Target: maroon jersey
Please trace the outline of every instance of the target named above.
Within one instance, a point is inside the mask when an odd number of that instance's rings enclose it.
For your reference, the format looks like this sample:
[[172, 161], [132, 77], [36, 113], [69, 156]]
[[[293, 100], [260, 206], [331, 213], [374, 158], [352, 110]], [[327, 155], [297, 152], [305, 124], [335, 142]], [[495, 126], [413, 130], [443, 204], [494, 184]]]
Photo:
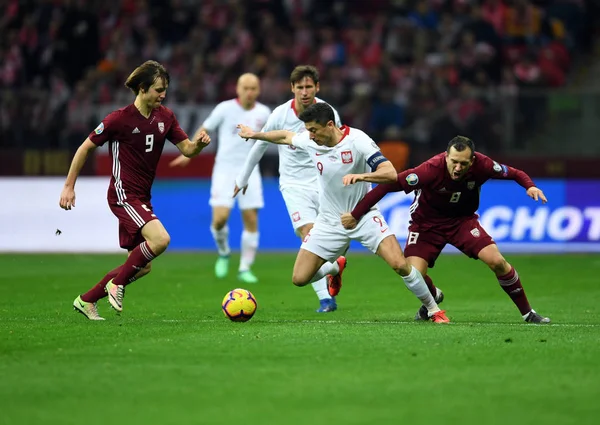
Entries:
[[466, 175], [459, 181], [453, 181], [446, 167], [445, 152], [431, 158], [417, 167], [398, 174], [398, 182], [391, 184], [383, 184], [379, 185], [365, 196], [353, 210], [352, 215], [357, 219], [361, 217], [388, 192], [402, 191], [406, 193], [415, 192], [415, 198], [410, 208], [412, 222], [419, 224], [423, 228], [427, 226], [431, 227], [456, 224], [456, 218], [465, 218], [476, 217], [475, 212], [479, 206], [481, 186], [489, 179], [503, 179], [514, 180], [526, 189], [535, 186], [527, 174], [520, 170], [500, 164], [480, 153], [476, 153], [473, 163]]
[[99, 147], [108, 141], [110, 154], [112, 161], [112, 176], [108, 191], [108, 199], [112, 202], [122, 203], [128, 199], [140, 199], [149, 201], [152, 184], [156, 174], [156, 170], [166, 139], [176, 144], [188, 138], [187, 134], [181, 129], [173, 111], [163, 106], [153, 110], [148, 118], [144, 117], [132, 103], [128, 106], [110, 113], [89, 136], [90, 140]]

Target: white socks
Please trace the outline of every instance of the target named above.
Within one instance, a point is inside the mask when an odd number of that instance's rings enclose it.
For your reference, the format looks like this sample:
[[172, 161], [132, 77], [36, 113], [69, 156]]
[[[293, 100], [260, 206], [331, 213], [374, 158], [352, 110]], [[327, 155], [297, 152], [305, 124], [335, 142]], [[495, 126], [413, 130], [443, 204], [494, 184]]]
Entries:
[[324, 263], [321, 267], [315, 274], [309, 282], [312, 283], [317, 281], [326, 277], [326, 275], [330, 274], [336, 276], [339, 272], [339, 268], [337, 261], [332, 263], [328, 262]]
[[435, 300], [431, 294], [420, 272], [415, 267], [411, 267], [411, 273], [407, 276], [401, 276], [406, 286], [425, 306], [430, 314], [440, 311]]
[[241, 238], [241, 255], [239, 268], [239, 272], [243, 272], [249, 270], [254, 262], [259, 242], [259, 232], [250, 232], [243, 230]]
[[332, 298], [329, 293], [328, 289], [327, 274], [336, 275], [339, 273], [339, 266], [336, 261], [332, 263], [330, 262], [324, 263], [311, 280], [312, 287], [320, 300]]
[[217, 247], [218, 253], [221, 256], [228, 256], [230, 253], [230, 249], [228, 241], [229, 234], [229, 230], [227, 225], [221, 229], [217, 231], [213, 226], [209, 227], [212, 234]]
[[319, 300], [327, 299], [331, 299], [332, 298], [329, 293], [328, 288], [327, 279], [328, 278], [324, 277], [319, 280], [312, 283], [312, 286], [317, 296], [318, 296]]
[[[239, 270], [241, 272], [248, 271], [254, 262], [259, 242], [259, 232], [250, 232], [243, 230], [241, 237], [241, 254]], [[231, 251], [229, 244], [229, 229], [227, 225], [217, 231], [212, 225], [210, 228], [211, 233], [215, 242], [219, 256], [229, 256]]]

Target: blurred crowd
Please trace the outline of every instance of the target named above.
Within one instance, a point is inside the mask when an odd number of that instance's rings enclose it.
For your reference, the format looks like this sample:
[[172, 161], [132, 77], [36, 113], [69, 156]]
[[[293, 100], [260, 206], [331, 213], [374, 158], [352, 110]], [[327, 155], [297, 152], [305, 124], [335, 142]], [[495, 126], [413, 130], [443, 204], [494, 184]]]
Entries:
[[[290, 98], [289, 73], [298, 64], [315, 64], [321, 72], [321, 96], [340, 111], [344, 122], [367, 131], [377, 140], [407, 140], [414, 146], [427, 148], [458, 133], [473, 137], [487, 150], [499, 149], [503, 123], [502, 111], [515, 93], [524, 88], [560, 87], [567, 84], [579, 57], [590, 55], [594, 29], [592, 20], [598, 11], [591, 2], [580, 0], [535, 1], [531, 0], [261, 0], [0, 0], [0, 147], [71, 147], [78, 144], [97, 124], [96, 104], [123, 106], [131, 102], [132, 96], [122, 85], [130, 71], [146, 59], [155, 59], [165, 64], [172, 77], [167, 103], [193, 104], [213, 103], [235, 96], [235, 81], [241, 72], [255, 72], [262, 78], [262, 102], [273, 106]], [[532, 105], [519, 105], [526, 112]]]

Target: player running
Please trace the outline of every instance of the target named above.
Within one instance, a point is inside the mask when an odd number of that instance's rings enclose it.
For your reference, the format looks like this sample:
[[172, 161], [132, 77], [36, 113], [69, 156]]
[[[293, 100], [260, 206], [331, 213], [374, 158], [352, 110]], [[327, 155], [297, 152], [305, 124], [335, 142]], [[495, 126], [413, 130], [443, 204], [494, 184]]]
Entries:
[[[279, 186], [295, 233], [303, 240], [311, 229], [316, 218], [319, 207], [319, 194], [317, 172], [311, 159], [305, 151], [290, 145], [280, 145], [279, 150]], [[285, 130], [299, 133], [305, 131], [304, 123], [299, 119], [299, 115], [309, 106], [323, 101], [315, 96], [320, 88], [318, 71], [314, 66], [303, 65], [295, 67], [290, 76], [291, 90], [294, 95], [293, 99], [277, 107], [272, 113], [262, 131]], [[234, 197], [241, 191], [251, 190], [252, 182], [249, 186], [249, 178], [269, 146], [266, 141], [258, 141], [253, 146], [242, 169], [237, 176], [234, 191]], [[336, 311], [337, 307], [336, 299], [328, 293], [328, 276], [311, 283], [320, 301], [320, 306], [317, 312], [323, 313]], [[340, 128], [341, 124], [338, 113], [333, 108], [336, 126]]]
[[391, 163], [382, 155], [374, 141], [361, 130], [345, 126], [340, 128], [336, 126], [334, 110], [324, 102], [308, 106], [299, 116], [307, 131], [298, 133], [283, 130], [257, 133], [241, 124], [239, 136], [295, 147], [306, 151], [317, 170], [318, 182], [321, 188], [319, 201], [320, 209], [313, 226], [304, 239], [294, 265], [292, 281], [296, 286], [304, 286], [328, 275], [334, 276], [329, 283], [329, 290], [333, 296], [339, 291], [346, 258], [340, 257], [347, 249], [351, 240], [357, 240], [386, 261], [402, 278], [405, 284], [424, 304], [432, 321], [439, 323], [449, 323], [444, 311], [440, 310], [418, 270], [410, 265], [404, 256], [395, 236], [390, 230], [385, 220], [377, 208], [370, 209], [365, 218], [352, 230], [343, 229], [339, 217], [354, 206], [370, 189], [370, 183], [358, 183], [351, 187], [344, 187], [343, 175], [370, 172], [365, 175], [375, 180], [389, 180], [396, 176], [396, 171]]
[[95, 286], [75, 299], [73, 305], [76, 310], [91, 320], [105, 320], [98, 314], [96, 302], [108, 294], [110, 305], [118, 312], [123, 311], [124, 286], [150, 273], [151, 261], [166, 250], [170, 240], [169, 234], [154, 213], [151, 201], [151, 187], [155, 177], [157, 165], [167, 138], [187, 157], [195, 156], [210, 143], [210, 137], [204, 132], [197, 133], [192, 142], [181, 128], [173, 112], [161, 104], [165, 98], [170, 78], [164, 67], [156, 61], [147, 61], [134, 70], [124, 84], [136, 94], [134, 103], [109, 114], [79, 147], [72, 161], [59, 202], [61, 208], [69, 210], [75, 207], [75, 182], [86, 160], [95, 149], [108, 141], [110, 154], [113, 164], [107, 197], [110, 209], [119, 221], [119, 245], [130, 252], [124, 264], [107, 273]]

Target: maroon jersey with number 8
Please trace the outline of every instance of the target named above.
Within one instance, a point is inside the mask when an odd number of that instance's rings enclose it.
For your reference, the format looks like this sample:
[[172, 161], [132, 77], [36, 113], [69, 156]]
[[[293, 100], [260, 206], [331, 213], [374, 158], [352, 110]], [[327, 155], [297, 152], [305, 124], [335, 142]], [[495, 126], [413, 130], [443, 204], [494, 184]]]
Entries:
[[460, 181], [453, 181], [446, 167], [445, 153], [438, 154], [415, 168], [404, 171], [398, 175], [397, 183], [379, 185], [365, 196], [359, 203], [352, 212], [353, 217], [359, 219], [388, 192], [403, 191], [407, 193], [415, 191], [415, 198], [410, 208], [411, 220], [423, 230], [431, 228], [450, 227], [456, 226], [459, 219], [466, 219], [476, 217], [475, 213], [479, 206], [481, 186], [490, 179], [500, 179], [515, 180], [526, 189], [535, 185], [523, 171], [505, 165], [501, 165], [485, 155], [476, 152], [471, 168]]

